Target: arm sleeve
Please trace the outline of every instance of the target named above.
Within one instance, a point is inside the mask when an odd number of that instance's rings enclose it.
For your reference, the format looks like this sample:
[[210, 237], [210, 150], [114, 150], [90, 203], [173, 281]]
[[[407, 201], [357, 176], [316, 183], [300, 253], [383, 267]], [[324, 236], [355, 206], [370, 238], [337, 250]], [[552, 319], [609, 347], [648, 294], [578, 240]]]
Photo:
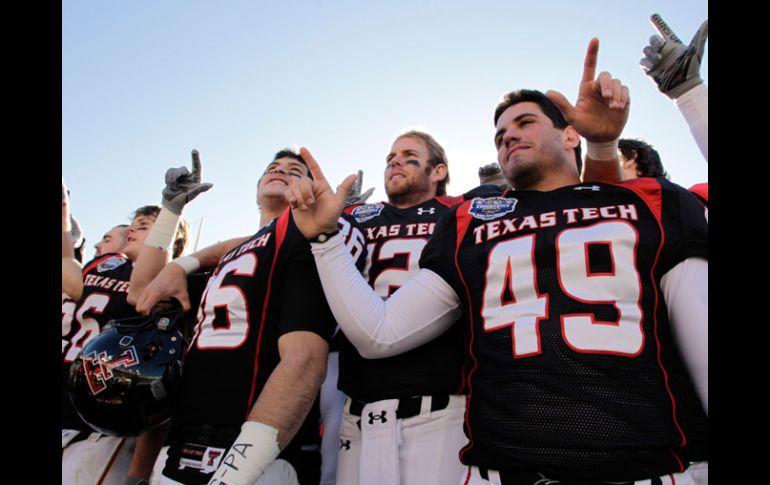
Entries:
[[700, 84], [676, 99], [677, 106], [683, 115], [699, 148], [708, 163], [708, 90], [705, 84]]
[[461, 313], [458, 297], [449, 284], [432, 271], [425, 269], [421, 270], [387, 300], [383, 301], [366, 282], [358, 272], [351, 257], [340, 236], [336, 235], [324, 244], [316, 243], [311, 244], [326, 297], [341, 329], [364, 358], [381, 358], [399, 354], [424, 344], [446, 331]]
[[706, 412], [708, 413], [708, 261], [700, 258], [689, 258], [676, 265], [661, 278], [661, 288], [667, 305], [674, 336], [684, 360], [685, 365], [694, 384]]

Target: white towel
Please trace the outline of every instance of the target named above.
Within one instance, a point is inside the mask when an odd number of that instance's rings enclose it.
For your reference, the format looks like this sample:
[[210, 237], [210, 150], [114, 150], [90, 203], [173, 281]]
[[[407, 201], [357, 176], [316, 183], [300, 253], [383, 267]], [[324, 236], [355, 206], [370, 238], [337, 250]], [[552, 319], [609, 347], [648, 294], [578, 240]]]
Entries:
[[398, 405], [398, 399], [390, 399], [364, 405], [361, 416], [361, 432], [362, 436], [359, 480], [359, 484], [376, 485], [400, 485], [399, 452], [401, 441], [400, 432], [396, 412]]

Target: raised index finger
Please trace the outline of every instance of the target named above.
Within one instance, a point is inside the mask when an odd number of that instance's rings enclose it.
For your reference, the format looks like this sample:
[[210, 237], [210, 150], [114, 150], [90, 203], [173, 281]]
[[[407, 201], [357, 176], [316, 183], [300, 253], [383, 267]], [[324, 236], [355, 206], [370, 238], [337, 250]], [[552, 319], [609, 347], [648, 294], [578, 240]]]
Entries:
[[594, 36], [589, 42], [584, 63], [584, 68], [582, 80], [581, 82], [592, 81], [594, 80], [598, 57], [599, 43], [599, 39]]
[[199, 156], [199, 152], [195, 149], [193, 149], [191, 154], [192, 158], [192, 175], [196, 180], [200, 180], [201, 172], [201, 164]]
[[670, 40], [676, 43], [682, 43], [682, 42], [666, 23], [659, 14], [655, 13], [650, 16], [651, 22], [666, 40]]
[[303, 158], [306, 162], [309, 170], [313, 177], [314, 185], [319, 186], [319, 187], [324, 184], [328, 185], [328, 182], [325, 177], [318, 163], [307, 148], [301, 146], [300, 153]]

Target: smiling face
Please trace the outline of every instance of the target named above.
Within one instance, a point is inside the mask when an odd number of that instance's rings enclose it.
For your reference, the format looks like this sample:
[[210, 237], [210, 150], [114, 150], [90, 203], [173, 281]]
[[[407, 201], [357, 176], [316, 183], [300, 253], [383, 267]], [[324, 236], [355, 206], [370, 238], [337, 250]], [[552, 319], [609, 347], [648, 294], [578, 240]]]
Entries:
[[567, 183], [578, 183], [579, 179], [575, 162], [573, 148], [580, 142], [577, 133], [570, 125], [563, 129], [555, 128], [553, 122], [543, 112], [537, 103], [527, 101], [512, 105], [503, 112], [496, 123], [495, 145], [498, 152], [498, 162], [506, 178], [516, 190], [549, 190], [554, 183], [563, 184], [564, 180], [576, 179]]
[[157, 216], [149, 216], [141, 215], [134, 218], [128, 229], [127, 243], [123, 251], [131, 261], [135, 261], [139, 254], [150, 229], [154, 224]]
[[260, 206], [269, 199], [280, 200], [284, 200], [284, 195], [289, 186], [291, 177], [301, 178], [310, 176], [307, 167], [301, 162], [293, 158], [287, 157], [283, 157], [272, 161], [267, 167], [259, 181], [257, 195]]

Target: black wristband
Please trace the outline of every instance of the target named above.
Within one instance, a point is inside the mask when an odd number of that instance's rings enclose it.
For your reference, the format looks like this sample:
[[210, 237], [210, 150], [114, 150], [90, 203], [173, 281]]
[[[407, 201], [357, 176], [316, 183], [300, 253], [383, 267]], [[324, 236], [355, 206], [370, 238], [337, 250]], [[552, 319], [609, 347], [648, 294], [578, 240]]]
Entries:
[[324, 243], [328, 241], [329, 239], [340, 232], [339, 229], [335, 229], [334, 231], [330, 232], [322, 233], [318, 234], [315, 238], [310, 240], [310, 242], [315, 243]]

